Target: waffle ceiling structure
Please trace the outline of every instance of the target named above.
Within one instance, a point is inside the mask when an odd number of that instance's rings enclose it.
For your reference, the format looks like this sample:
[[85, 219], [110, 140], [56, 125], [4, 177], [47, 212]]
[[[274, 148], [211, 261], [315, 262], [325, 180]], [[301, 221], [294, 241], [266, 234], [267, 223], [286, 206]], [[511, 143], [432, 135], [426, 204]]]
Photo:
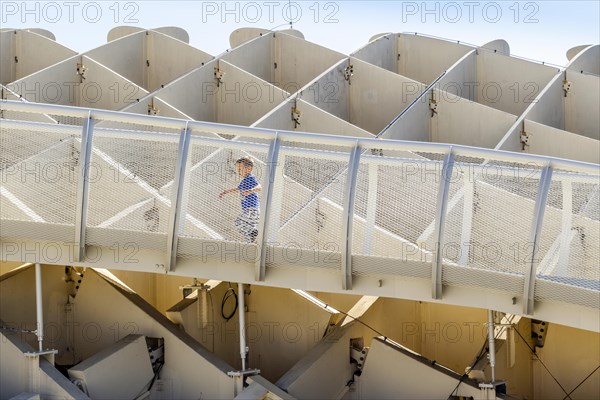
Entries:
[[[344, 258], [347, 200], [344, 190], [350, 178], [354, 181], [353, 240], [348, 254], [354, 258], [350, 275], [381, 283], [380, 276], [398, 274], [387, 260], [400, 258], [407, 262], [403, 276], [431, 281], [431, 264], [443, 257], [442, 284], [451, 286], [477, 285], [519, 295], [527, 283], [525, 261], [540, 197], [544, 200], [545, 219], [535, 239], [539, 246], [536, 275], [546, 282], [535, 287], [535, 300], [569, 301], [593, 313], [598, 309], [600, 242], [600, 196], [596, 170], [600, 159], [600, 49], [597, 44], [568, 50], [569, 66], [558, 67], [510, 56], [509, 45], [501, 39], [477, 47], [419, 34], [390, 33], [378, 35], [348, 56], [310, 42], [299, 31], [236, 30], [230, 37], [231, 48], [216, 57], [189, 45], [186, 31], [171, 27], [148, 30], [121, 26], [109, 32], [107, 44], [80, 54], [57, 43], [50, 31], [4, 29], [0, 34], [2, 99], [26, 103], [52, 104], [256, 128], [239, 137], [240, 128], [195, 129], [189, 149], [181, 203], [184, 210], [174, 256], [183, 260], [200, 256], [196, 239], [240, 242], [233, 224], [238, 200], [218, 202], [218, 193], [236, 180], [232, 161], [248, 153], [255, 158], [260, 181], [265, 185], [271, 151], [266, 130], [313, 133], [307, 141], [285, 137], [282, 147], [298, 150], [283, 154], [281, 179], [274, 183], [268, 242], [294, 243], [300, 249], [331, 252], [333, 263], [319, 266], [336, 272]], [[85, 246], [110, 246], [115, 237], [125, 240], [133, 233], [152, 258], [170, 241], [170, 216], [181, 129], [157, 123], [125, 122], [126, 118], [101, 117], [96, 121], [89, 160], [107, 174], [90, 180]], [[71, 239], [77, 230], [78, 182], [65, 176], [78, 174], [85, 114], [27, 110], [4, 103], [1, 145], [3, 238], [28, 236], [35, 223], [49, 224], [58, 229], [35, 240]], [[445, 148], [417, 144], [437, 143], [480, 148], [456, 157], [456, 162], [478, 166], [476, 177], [452, 182], [441, 191], [439, 179], [428, 179], [427, 165], [445, 166]], [[361, 149], [366, 151], [352, 178], [346, 169], [353, 150], [347, 143], [319, 142], [320, 135], [362, 139], [386, 139], [416, 143], [395, 149], [366, 141]], [[28, 161], [47, 166], [50, 161], [67, 170], [62, 179], [37, 181], [35, 191], [23, 184], [15, 170]], [[441, 203], [445, 221], [445, 239], [459, 246], [441, 255], [435, 249]], [[544, 156], [512, 163], [488, 149]], [[178, 261], [166, 271], [195, 277], [199, 274]], [[205, 278], [239, 278], [248, 275], [232, 269]], [[267, 272], [287, 269], [276, 260], [267, 264]], [[492, 243], [481, 257], [472, 243]], [[502, 306], [506, 312], [522, 312], [514, 303]], [[376, 294], [398, 296], [397, 290], [384, 288]], [[307, 289], [327, 289], [327, 278]], [[549, 162], [556, 166], [552, 179], [546, 174]], [[561, 322], [579, 327], [586, 323], [567, 319]], [[539, 189], [546, 178], [549, 182], [543, 198]], [[502, 273], [505, 280], [495, 280], [489, 273]], [[512, 173], [517, 170], [527, 174], [519, 179]], [[572, 170], [564, 166], [571, 162], [580, 166]], [[457, 298], [455, 304], [472, 304]]]

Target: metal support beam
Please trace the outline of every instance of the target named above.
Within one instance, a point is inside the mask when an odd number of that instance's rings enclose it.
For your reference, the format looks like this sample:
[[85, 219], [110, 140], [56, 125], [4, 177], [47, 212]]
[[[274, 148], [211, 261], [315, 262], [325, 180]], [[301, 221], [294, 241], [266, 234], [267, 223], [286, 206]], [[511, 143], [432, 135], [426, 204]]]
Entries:
[[[284, 190], [286, 185], [285, 179], [290, 179], [289, 177], [284, 179], [285, 168], [284, 167], [284, 163], [282, 160], [276, 167], [275, 181], [273, 183], [273, 192], [271, 198], [271, 204], [269, 212], [269, 222], [274, 225], [269, 227], [269, 231], [267, 240], [277, 243], [278, 242], [279, 232], [284, 225], [280, 226], [283, 203]], [[274, 227], [276, 229], [270, 229]]]
[[570, 246], [573, 235], [571, 233], [572, 229], [573, 203], [572, 185], [570, 181], [564, 180], [566, 181], [561, 182], [562, 188], [562, 219], [561, 236], [560, 234], [561, 241], [559, 251], [559, 255], [555, 275], [565, 276], [568, 270], [568, 266], [570, 255]]
[[[280, 142], [277, 136], [270, 144], [268, 155], [267, 168], [267, 175], [263, 190], [263, 195], [260, 212], [262, 217], [259, 223], [257, 241], [258, 246], [257, 253], [257, 258], [255, 264], [255, 279], [258, 281], [264, 281], [266, 272], [266, 259], [267, 245], [269, 237], [272, 198], [275, 181], [279, 154]], [[281, 196], [282, 192], [277, 194]]]
[[368, 165], [369, 182], [368, 186], [367, 213], [366, 218], [366, 230], [363, 245], [363, 255], [372, 255], [372, 243], [374, 238], [376, 219], [378, 188], [378, 177], [379, 165], [372, 163]]
[[165, 271], [167, 273], [174, 269], [176, 262], [179, 230], [182, 212], [181, 209], [183, 187], [185, 180], [185, 174], [191, 135], [191, 129], [187, 126], [181, 131], [178, 149], [178, 153], [177, 164], [171, 192], [170, 205], [167, 248]]
[[451, 150], [445, 157], [443, 162], [438, 193], [435, 230], [434, 237], [435, 239], [434, 244], [435, 246], [432, 264], [432, 298], [437, 299], [441, 299], [442, 295], [442, 245], [444, 237], [445, 220], [447, 207], [449, 188], [452, 176], [454, 165], [454, 154]]
[[348, 290], [352, 289], [352, 267], [351, 263], [352, 257], [352, 245], [353, 223], [357, 173], [360, 165], [361, 148], [357, 143], [351, 153], [347, 172], [346, 183], [344, 194], [344, 203], [343, 219], [341, 259], [342, 285], [344, 290]]
[[491, 369], [491, 383], [494, 384], [495, 382], [495, 372], [496, 358], [495, 341], [495, 337], [494, 318], [493, 311], [488, 309], [488, 349], [489, 361]]
[[462, 217], [463, 217], [461, 233], [461, 244], [460, 242], [461, 252], [458, 264], [463, 266], [467, 266], [469, 261], [470, 244], [472, 232], [473, 218], [474, 183], [473, 181], [474, 177], [470, 177], [469, 174], [464, 174], [463, 179], [463, 187], [464, 191], [463, 202], [463, 212]]
[[238, 283], [238, 300], [239, 304], [238, 311], [240, 339], [239, 344], [240, 349], [241, 365], [241, 371], [245, 371], [247, 367], [246, 365], [246, 361], [248, 350], [246, 343], [246, 339], [245, 312], [245, 300], [244, 283]]
[[74, 261], [82, 261], [85, 256], [86, 233], [89, 187], [89, 174], [92, 144], [93, 126], [94, 122], [90, 111], [83, 124], [79, 160], [80, 171], [78, 178], [75, 224], [75, 234]]
[[42, 286], [42, 279], [41, 266], [38, 262], [35, 265], [35, 270], [36, 306], [36, 316], [37, 322], [36, 333], [38, 341], [38, 352], [43, 352], [44, 321], [43, 323], [43, 309]]
[[525, 279], [523, 301], [523, 313], [527, 315], [532, 315], [534, 308], [534, 298], [536, 274], [539, 262], [537, 259], [540, 235], [545, 211], [547, 198], [552, 178], [553, 169], [550, 164], [543, 169], [536, 198], [532, 227], [529, 242], [532, 246], [531, 260], [529, 266], [529, 270], [525, 272]]

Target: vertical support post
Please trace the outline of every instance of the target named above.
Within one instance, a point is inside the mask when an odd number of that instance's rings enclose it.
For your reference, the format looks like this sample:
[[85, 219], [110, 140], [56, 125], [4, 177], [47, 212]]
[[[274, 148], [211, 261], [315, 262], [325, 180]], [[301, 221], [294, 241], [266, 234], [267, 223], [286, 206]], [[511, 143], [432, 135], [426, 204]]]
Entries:
[[562, 205], [563, 203], [561, 234], [558, 262], [555, 274], [563, 277], [567, 272], [570, 255], [570, 245], [572, 238], [571, 232], [572, 228], [572, 218], [573, 212], [572, 207], [572, 186], [571, 182], [567, 180], [562, 180]]
[[527, 315], [532, 315], [534, 308], [534, 297], [536, 274], [538, 263], [537, 256], [539, 244], [539, 237], [541, 232], [546, 204], [548, 194], [551, 182], [553, 170], [550, 164], [542, 170], [535, 205], [533, 222], [530, 237], [530, 244], [532, 245], [531, 258], [529, 265], [529, 270], [525, 272], [525, 279], [523, 301], [523, 313]]
[[[265, 240], [271, 240], [277, 243], [280, 226], [279, 225], [281, 218], [281, 213], [283, 201], [285, 183], [284, 176], [284, 162], [282, 162], [276, 166], [275, 180], [273, 183], [273, 193], [271, 197], [271, 203], [269, 213], [269, 220], [272, 225], [268, 226], [269, 231], [269, 235]], [[277, 229], [272, 230], [273, 225], [277, 227]]]
[[43, 352], [43, 337], [44, 333], [43, 324], [44, 326], [43, 317], [43, 310], [42, 287], [42, 281], [41, 266], [38, 262], [35, 265], [35, 277], [36, 299], [36, 317], [37, 321], [36, 336], [37, 334], [39, 352]]
[[441, 299], [442, 295], [442, 245], [444, 237], [445, 220], [447, 207], [449, 188], [452, 176], [454, 165], [454, 155], [451, 148], [449, 153], [445, 156], [440, 177], [440, 183], [438, 193], [435, 230], [434, 237], [435, 239], [434, 244], [435, 246], [432, 264], [432, 298], [437, 299]]
[[495, 339], [494, 332], [495, 334], [493, 315], [493, 311], [488, 309], [488, 349], [489, 359], [491, 370], [491, 380], [492, 384], [495, 383], [495, 372], [496, 356], [495, 343]]
[[80, 170], [78, 178], [77, 196], [76, 203], [75, 228], [75, 232], [74, 261], [82, 261], [85, 256], [86, 233], [89, 187], [89, 169], [91, 156], [93, 127], [94, 122], [90, 111], [87, 118], [83, 124], [79, 159], [80, 165]]
[[178, 237], [182, 212], [180, 210], [182, 199], [183, 186], [185, 181], [185, 174], [191, 135], [191, 131], [187, 122], [185, 127], [180, 134], [177, 163], [175, 170], [175, 174], [171, 193], [168, 231], [167, 252], [166, 257], [165, 274], [172, 270], [176, 264]]
[[352, 243], [353, 223], [357, 173], [360, 164], [361, 149], [357, 142], [351, 153], [347, 172], [346, 183], [344, 194], [344, 206], [342, 226], [341, 270], [342, 274], [342, 286], [344, 290], [348, 290], [352, 289]]
[[[273, 190], [275, 183], [280, 144], [280, 140], [276, 137], [270, 144], [267, 165], [267, 174], [265, 184], [263, 190], [263, 198], [261, 202], [261, 207], [260, 211], [262, 217], [259, 223], [257, 241], [258, 246], [257, 253], [257, 258], [255, 262], [255, 281], [264, 281], [266, 272], [267, 243], [269, 238], [271, 210], [271, 206], [273, 195]], [[276, 195], [282, 196], [281, 191]], [[281, 205], [281, 199], [278, 199], [280, 202]]]
[[458, 264], [464, 266], [468, 265], [470, 248], [469, 243], [471, 241], [473, 218], [474, 182], [470, 180], [469, 174], [464, 174], [463, 179], [464, 196], [463, 197], [463, 219], [461, 233], [461, 241], [460, 245], [461, 249], [461, 255]]
[[368, 177], [369, 181], [368, 186], [367, 211], [366, 220], [366, 230], [363, 245], [363, 254], [368, 255], [372, 255], [372, 244], [374, 235], [376, 219], [376, 215], [378, 183], [378, 165], [374, 163], [370, 163], [368, 166]]
[[245, 334], [246, 336], [245, 327], [245, 304], [244, 283], [238, 283], [238, 299], [239, 303], [238, 312], [239, 322], [240, 344], [240, 351], [242, 371], [246, 371], [246, 357], [248, 350], [246, 346], [246, 341]]

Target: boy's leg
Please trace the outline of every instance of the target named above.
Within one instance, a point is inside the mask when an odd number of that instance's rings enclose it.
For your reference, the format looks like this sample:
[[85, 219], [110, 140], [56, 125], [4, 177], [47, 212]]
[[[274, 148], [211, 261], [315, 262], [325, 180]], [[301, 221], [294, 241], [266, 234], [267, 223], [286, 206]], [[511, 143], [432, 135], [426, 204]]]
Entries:
[[260, 214], [259, 209], [253, 209], [251, 220], [252, 220], [250, 233], [249, 238], [252, 243], [256, 242], [256, 239], [258, 235], [258, 227], [260, 216]]
[[235, 222], [236, 227], [240, 233], [244, 237], [247, 242], [254, 242], [258, 233], [259, 211], [258, 209], [244, 209], [240, 215]]

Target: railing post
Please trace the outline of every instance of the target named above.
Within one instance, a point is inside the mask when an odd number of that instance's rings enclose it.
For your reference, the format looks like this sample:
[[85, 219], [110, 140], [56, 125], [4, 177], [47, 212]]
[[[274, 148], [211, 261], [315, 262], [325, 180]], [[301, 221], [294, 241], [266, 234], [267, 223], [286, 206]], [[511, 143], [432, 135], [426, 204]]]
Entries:
[[537, 256], [540, 236], [548, 194], [551, 182], [553, 169], [550, 164], [543, 169], [540, 179], [538, 192], [537, 193], [532, 226], [530, 237], [530, 242], [532, 245], [532, 250], [531, 259], [529, 265], [529, 270], [525, 272], [525, 279], [523, 301], [523, 313], [527, 315], [532, 315], [534, 308], [534, 298], [536, 274], [539, 262]]
[[191, 130], [186, 122], [185, 128], [181, 131], [179, 141], [177, 162], [171, 193], [168, 232], [167, 251], [165, 269], [165, 274], [174, 269], [176, 263], [178, 240], [180, 223], [182, 214], [180, 209], [183, 195], [183, 187], [185, 180], [185, 175], [191, 136]]
[[469, 259], [470, 245], [472, 233], [473, 217], [474, 184], [472, 180], [474, 177], [464, 173], [463, 180], [463, 187], [464, 191], [463, 202], [463, 217], [461, 233], [461, 244], [460, 242], [461, 252], [458, 264], [464, 266], [468, 265]]
[[263, 196], [260, 210], [262, 218], [260, 220], [258, 230], [258, 235], [256, 241], [258, 245], [257, 254], [257, 258], [255, 262], [255, 281], [264, 281], [266, 272], [266, 260], [267, 244], [269, 236], [272, 198], [276, 175], [280, 144], [280, 140], [276, 137], [270, 144], [267, 163], [267, 174], [263, 190]]
[[75, 234], [74, 261], [82, 261], [85, 256], [86, 230], [88, 206], [89, 188], [89, 172], [92, 144], [93, 126], [94, 122], [90, 110], [83, 124], [80, 151], [80, 172], [78, 177], [78, 181], [76, 205], [75, 228]]
[[570, 245], [572, 237], [571, 233], [572, 227], [572, 220], [573, 212], [572, 207], [573, 201], [571, 181], [562, 181], [562, 223], [560, 239], [559, 255], [555, 275], [563, 276], [567, 273], [570, 254]]
[[442, 252], [442, 245], [444, 237], [445, 221], [447, 207], [449, 188], [454, 166], [454, 155], [451, 148], [449, 153], [445, 156], [440, 177], [440, 181], [438, 193], [435, 230], [434, 234], [435, 242], [434, 254], [432, 262], [432, 298], [437, 299], [441, 299], [442, 295], [442, 263], [443, 259]]
[[352, 289], [352, 243], [353, 223], [357, 173], [360, 165], [361, 148], [357, 143], [351, 153], [347, 173], [344, 195], [343, 227], [342, 232], [341, 266], [342, 278], [342, 286], [344, 290], [348, 290]]
[[363, 245], [363, 254], [368, 255], [372, 255], [372, 245], [375, 231], [378, 190], [378, 178], [379, 166], [373, 162], [368, 165], [368, 193], [367, 204], [366, 227], [365, 235]]

